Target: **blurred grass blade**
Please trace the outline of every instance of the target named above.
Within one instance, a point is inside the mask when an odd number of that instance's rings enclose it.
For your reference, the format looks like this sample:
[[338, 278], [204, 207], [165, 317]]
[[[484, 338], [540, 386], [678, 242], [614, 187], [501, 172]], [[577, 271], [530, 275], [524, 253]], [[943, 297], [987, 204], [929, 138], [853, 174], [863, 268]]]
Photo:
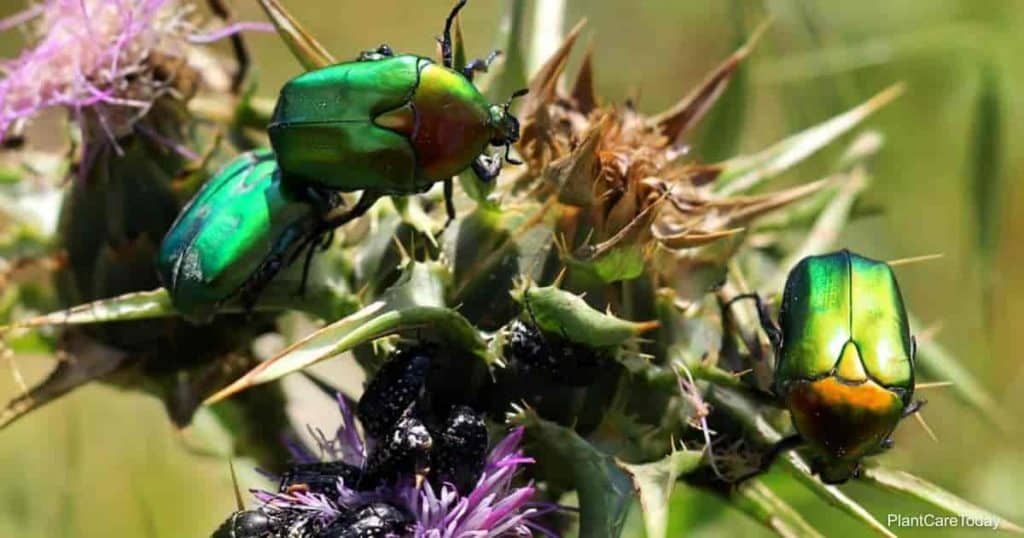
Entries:
[[824, 484], [814, 476], [809, 466], [795, 453], [790, 452], [780, 459], [780, 465], [821, 499], [856, 519], [870, 528], [878, 534], [891, 538], [895, 538], [897, 536], [880, 522], [865, 508], [842, 492], [838, 487]]
[[998, 72], [992, 65], [985, 65], [981, 74], [979, 94], [977, 100], [972, 134], [968, 139], [973, 147], [971, 154], [972, 196], [976, 222], [976, 250], [982, 288], [982, 312], [985, 327], [991, 330], [993, 289], [993, 265], [999, 241], [1001, 217], [1001, 202], [1007, 195], [1007, 185], [1003, 180], [1002, 165], [1003, 141], [1002, 110]]
[[630, 477], [638, 494], [648, 538], [666, 538], [669, 518], [669, 502], [676, 481], [680, 475], [691, 471], [699, 465], [703, 458], [703, 452], [688, 450], [675, 450], [660, 461], [642, 464], [630, 464], [621, 462], [617, 463]]
[[1024, 528], [977, 506], [951, 493], [940, 487], [925, 480], [905, 472], [876, 466], [864, 466], [859, 479], [878, 488], [891, 491], [917, 499], [946, 512], [959, 516], [979, 520], [998, 521], [998, 529], [1019, 534], [1024, 534]]
[[806, 256], [823, 253], [833, 248], [849, 218], [856, 200], [871, 181], [865, 170], [857, 168], [846, 174], [846, 180], [818, 216], [811, 229], [806, 235], [806, 239], [797, 249], [793, 251], [779, 267], [778, 271], [765, 288], [774, 292], [782, 290], [789, 270]]
[[0, 332], [18, 328], [27, 328], [51, 325], [70, 325], [112, 322], [177, 316], [178, 314], [171, 303], [165, 288], [160, 288], [150, 291], [129, 293], [113, 298], [100, 300], [28, 319], [0, 328]]
[[674, 142], [691, 127], [698, 123], [723, 94], [738, 67], [746, 58], [768, 26], [766, 21], [756, 29], [746, 43], [721, 64], [695, 89], [671, 108], [651, 118], [650, 122], [659, 127], [663, 135]]
[[782, 538], [811, 538], [823, 536], [802, 517], [799, 512], [779, 497], [770, 489], [758, 480], [753, 480], [735, 490], [730, 496], [730, 501], [734, 506], [776, 533]]
[[563, 38], [563, 27], [565, 19], [566, 0], [543, 0], [545, 2], [536, 4], [533, 11], [532, 30], [531, 28], [532, 41], [530, 46], [528, 72], [534, 73], [558, 50]]
[[260, 4], [275, 27], [279, 35], [302, 66], [308, 71], [325, 67], [337, 63], [333, 56], [282, 6], [275, 0], [259, 0]]
[[[708, 112], [706, 119], [702, 121], [694, 146], [699, 151], [702, 161], [713, 162], [724, 160], [735, 154], [743, 137], [743, 128], [751, 85], [751, 65], [747, 62], [740, 62], [735, 68], [728, 85], [717, 100], [717, 105]], [[747, 3], [742, 0], [732, 0], [730, 4], [731, 18], [734, 22], [737, 46], [743, 47], [743, 43], [751, 41], [761, 27], [757, 28], [752, 36], [747, 36], [744, 22]]]
[[505, 0], [504, 15], [500, 24], [496, 48], [502, 51], [502, 56], [492, 67], [491, 72], [482, 85], [485, 87], [484, 93], [490, 102], [502, 102], [510, 97], [513, 92], [526, 87], [527, 81], [523, 43], [523, 25], [526, 9], [526, 0]]
[[573, 431], [558, 424], [540, 418], [533, 410], [527, 409], [512, 417], [512, 422], [525, 426], [529, 453], [547, 465], [556, 465], [564, 469], [571, 475], [577, 491], [580, 505], [580, 535], [589, 538], [618, 538], [624, 526], [633, 491], [630, 479], [616, 464], [612, 457], [603, 453]]
[[752, 155], [736, 157], [720, 164], [722, 171], [715, 181], [716, 190], [721, 196], [747, 191], [764, 181], [782, 173], [858, 125], [875, 111], [889, 103], [903, 92], [903, 85], [893, 85], [853, 109], [781, 141], [758, 153]]
[[[953, 384], [948, 390], [964, 403], [978, 411], [986, 418], [1005, 432], [1011, 429], [1013, 422], [1010, 418], [968, 368], [964, 367], [961, 362], [933, 338], [923, 338], [917, 342], [917, 368], [929, 378], [940, 380], [951, 380]], [[926, 327], [911, 314], [909, 314], [911, 327]]]

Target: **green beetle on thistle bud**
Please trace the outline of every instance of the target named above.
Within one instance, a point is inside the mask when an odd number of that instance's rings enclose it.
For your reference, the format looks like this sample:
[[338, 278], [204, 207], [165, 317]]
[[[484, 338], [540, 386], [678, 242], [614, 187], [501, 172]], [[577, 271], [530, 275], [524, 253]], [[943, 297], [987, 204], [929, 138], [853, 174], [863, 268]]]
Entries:
[[778, 326], [772, 321], [765, 305], [756, 294], [739, 295], [729, 302], [750, 297], [756, 301], [760, 322], [772, 343], [777, 356], [773, 391], [791, 415], [797, 434], [779, 441], [764, 460], [764, 469], [784, 450], [807, 446], [811, 449], [813, 469], [825, 483], [842, 483], [857, 475], [861, 458], [892, 447], [891, 435], [901, 419], [919, 410], [924, 401], [913, 401], [915, 346], [898, 284], [888, 264], [843, 250], [833, 253], [805, 258], [794, 267], [787, 277], [780, 309]]
[[485, 60], [475, 60], [457, 69], [454, 65], [451, 34], [452, 22], [468, 0], [460, 0], [447, 17], [441, 41], [442, 66], [426, 58], [408, 54], [397, 55], [386, 45], [363, 53], [356, 61], [337, 64], [308, 72], [289, 81], [281, 90], [268, 131], [286, 183], [344, 192], [364, 191], [358, 203], [348, 212], [328, 222], [325, 226], [336, 226], [365, 213], [380, 196], [412, 194], [425, 191], [438, 182], [444, 183], [448, 221], [455, 217], [452, 202], [452, 177], [469, 167], [484, 181], [493, 180], [500, 171], [503, 156], [486, 154], [487, 146], [505, 147], [504, 161], [521, 164], [509, 156], [509, 148], [519, 139], [519, 122], [509, 111], [510, 101], [500, 105], [490, 104], [472, 83], [476, 71], [485, 71], [498, 52], [494, 52]]
[[[268, 129], [274, 151], [262, 150], [241, 155], [216, 174], [200, 191], [179, 216], [162, 243], [158, 261], [159, 274], [177, 310], [194, 321], [207, 321], [223, 303], [238, 296], [246, 309], [252, 309], [261, 290], [283, 268], [293, 262], [304, 249], [307, 253], [300, 291], [304, 288], [310, 260], [318, 245], [325, 245], [332, 231], [366, 212], [380, 196], [414, 194], [443, 180], [448, 220], [454, 218], [451, 177], [470, 166], [482, 180], [493, 180], [501, 170], [502, 158], [484, 154], [488, 145], [505, 147], [505, 161], [519, 164], [508, 156], [511, 145], [519, 139], [519, 122], [509, 111], [510, 103], [491, 105], [472, 83], [474, 72], [485, 71], [498, 53], [453, 70], [452, 22], [468, 0], [461, 0], [447, 17], [441, 42], [443, 66], [415, 55], [395, 55], [387, 45], [362, 53], [356, 61], [329, 66], [298, 76], [283, 87]], [[338, 192], [364, 191], [357, 205], [341, 212]]]
[[226, 300], [238, 297], [245, 309], [251, 309], [260, 291], [279, 270], [294, 260], [311, 237], [317, 237], [323, 218], [338, 202], [337, 196], [328, 196], [319, 200], [311, 199], [308, 192], [294, 190], [283, 182], [272, 151], [264, 149], [239, 155], [207, 181], [176, 219], [162, 242], [158, 258], [159, 275], [175, 306], [184, 316], [194, 321], [208, 321]]

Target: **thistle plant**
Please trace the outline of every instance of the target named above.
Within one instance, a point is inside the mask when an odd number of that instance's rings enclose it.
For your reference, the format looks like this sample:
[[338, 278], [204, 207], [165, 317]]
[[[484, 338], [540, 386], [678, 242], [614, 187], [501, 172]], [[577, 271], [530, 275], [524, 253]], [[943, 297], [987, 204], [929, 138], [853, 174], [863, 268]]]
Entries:
[[[248, 399], [273, 414], [276, 381], [325, 360], [354, 361], [370, 378], [364, 391], [345, 391], [342, 384], [313, 378], [341, 404], [343, 424], [334, 437], [317, 434], [313, 451], [292, 440], [292, 455], [269, 464], [279, 487], [255, 493], [257, 504], [230, 516], [215, 536], [233, 536], [249, 524], [254, 536], [511, 536], [576, 534], [588, 537], [621, 536], [630, 506], [637, 500], [648, 537], [666, 537], [672, 490], [681, 481], [724, 501], [780, 536], [819, 536], [809, 522], [760, 478], [772, 462], [773, 448], [793, 427], [783, 405], [768, 396], [778, 361], [751, 305], [730, 301], [753, 291], [777, 303], [787, 275], [801, 258], [838, 249], [837, 236], [854, 215], [854, 203], [871, 182], [871, 158], [882, 149], [882, 136], [860, 124], [903, 91], [897, 84], [847, 111], [757, 152], [707, 164], [690, 156], [693, 133], [756, 47], [765, 25], [673, 107], [647, 116], [633, 102], [613, 103], [599, 96], [599, 77], [589, 52], [572, 75], [565, 70], [585, 27], [581, 22], [563, 37], [534, 32], [534, 40], [562, 43], [533, 74], [522, 71], [530, 49], [521, 39], [523, 2], [512, 1], [499, 40], [504, 54], [477, 83], [489, 98], [505, 98], [521, 85], [529, 91], [513, 110], [522, 128], [514, 150], [523, 166], [507, 166], [495, 182], [483, 182], [467, 171], [458, 177], [457, 216], [449, 223], [439, 192], [387, 197], [311, 251], [309, 267], [293, 262], [268, 282], [253, 313], [237, 296], [224, 300], [212, 325], [196, 327], [183, 321], [149, 265], [182, 200], [232, 155], [266, 143], [251, 127], [263, 106], [233, 92], [232, 84], [210, 88], [205, 102], [235, 111], [221, 115], [190, 105], [191, 93], [168, 84], [148, 53], [131, 57], [145, 76], [114, 79], [131, 84], [66, 85], [39, 102], [2, 99], [0, 133], [17, 127], [43, 105], [71, 108], [80, 138], [89, 141], [68, 166], [82, 176], [65, 187], [64, 226], [40, 247], [68, 252], [60, 278], [75, 284], [77, 306], [10, 323], [11, 339], [35, 327], [56, 325], [104, 344], [93, 361], [113, 366], [74, 366], [71, 385], [61, 370], [6, 411], [16, 417], [78, 384], [119, 372], [127, 355], [153, 353], [161, 359], [139, 359], [144, 387], [166, 379], [144, 365], [171, 364], [177, 380], [185, 370], [195, 406]], [[997, 424], [1001, 421], [986, 391], [932, 338], [920, 338], [915, 365], [918, 383], [958, 379], [950, 389], [964, 405]], [[919, 500], [943, 512], [976, 517], [997, 517], [919, 477], [885, 467], [870, 457], [853, 480]], [[856, 500], [812, 471], [805, 452], [786, 451], [774, 466], [795, 478], [801, 487], [880, 535], [894, 534]], [[304, 68], [314, 70], [338, 61], [276, 0], [260, 0], [276, 30]], [[109, 207], [76, 215], [90, 188], [105, 200], [119, 195], [157, 222], [122, 239], [83, 229], [112, 227]], [[770, 181], [851, 132], [847, 149], [826, 177], [787, 188], [771, 188]], [[256, 365], [249, 347], [284, 315], [308, 317], [321, 325]], [[262, 432], [253, 442], [273, 445], [290, 427], [260, 415], [234, 424], [240, 434]], [[152, 39], [114, 30], [149, 51], [191, 31], [179, 14]], [[203, 128], [212, 126], [237, 135], [229, 146], [198, 152]], [[159, 336], [126, 343], [115, 336], [126, 322], [133, 338], [155, 323]], [[112, 273], [129, 254], [137, 264], [125, 272], [148, 279], [138, 283]], [[130, 179], [162, 195], [154, 201], [119, 184]], [[48, 21], [75, 5], [55, 1], [40, 8]], [[456, 23], [452, 56], [465, 66], [466, 48]], [[18, 88], [20, 74], [14, 69], [0, 88]], [[179, 63], [189, 77], [206, 80], [205, 71]], [[179, 4], [139, 1], [138, 7], [155, 10]], [[1022, 532], [1015, 524], [1001, 519], [1001, 530]], [[140, 81], [161, 82], [139, 93]], [[146, 220], [125, 214], [122, 225]], [[234, 25], [206, 37], [249, 27]], [[61, 36], [51, 29], [43, 43]]]

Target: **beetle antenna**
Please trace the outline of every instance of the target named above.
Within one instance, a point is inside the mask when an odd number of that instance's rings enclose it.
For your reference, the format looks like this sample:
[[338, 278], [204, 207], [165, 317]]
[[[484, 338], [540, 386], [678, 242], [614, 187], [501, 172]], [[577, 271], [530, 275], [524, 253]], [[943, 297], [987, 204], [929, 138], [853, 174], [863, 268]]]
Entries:
[[469, 0], [459, 0], [447, 17], [446, 20], [441, 43], [442, 51], [442, 62], [445, 67], [453, 68], [453, 53], [452, 46], [451, 29], [455, 19], [460, 11], [466, 4]]

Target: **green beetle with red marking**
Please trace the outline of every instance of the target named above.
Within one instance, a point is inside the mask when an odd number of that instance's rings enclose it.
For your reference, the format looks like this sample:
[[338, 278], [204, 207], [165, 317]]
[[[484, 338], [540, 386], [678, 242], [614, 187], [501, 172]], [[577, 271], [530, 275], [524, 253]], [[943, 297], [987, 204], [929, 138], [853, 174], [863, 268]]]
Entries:
[[[283, 86], [268, 130], [274, 151], [261, 150], [238, 157], [210, 180], [178, 218], [162, 242], [158, 264], [160, 275], [179, 311], [194, 320], [208, 320], [226, 301], [239, 296], [245, 308], [252, 308], [260, 291], [281, 269], [293, 262], [304, 249], [307, 253], [301, 284], [304, 288], [310, 257], [334, 229], [365, 213], [381, 196], [415, 194], [443, 181], [449, 222], [453, 217], [452, 176], [470, 167], [482, 180], [494, 180], [503, 164], [501, 155], [486, 155], [487, 146], [505, 147], [504, 161], [515, 163], [508, 150], [519, 138], [519, 122], [509, 111], [509, 103], [491, 105], [472, 83], [474, 72], [485, 71], [497, 53], [454, 69], [451, 26], [467, 0], [460, 0], [447, 17], [442, 40], [442, 65], [416, 55], [395, 55], [387, 45], [363, 53], [354, 61], [329, 66], [300, 75]], [[354, 207], [341, 211], [338, 192], [364, 192]]]
[[488, 146], [505, 147], [504, 161], [520, 164], [509, 156], [509, 147], [519, 139], [519, 122], [509, 111], [509, 103], [491, 105], [473, 84], [474, 73], [485, 70], [498, 53], [493, 53], [485, 60], [475, 60], [457, 69], [454, 65], [451, 35], [452, 22], [468, 0], [460, 0], [447, 17], [441, 42], [442, 64], [411, 54], [396, 55], [387, 45], [363, 53], [356, 61], [338, 64], [308, 72], [289, 81], [281, 90], [268, 131], [285, 181], [315, 188], [345, 192], [364, 191], [356, 207], [338, 219], [348, 220], [363, 213], [381, 196], [411, 194], [425, 191], [438, 182], [444, 183], [449, 220], [455, 216], [451, 200], [453, 176], [470, 167], [483, 181], [493, 180], [501, 170], [502, 156], [486, 154]]
[[760, 322], [772, 343], [777, 356], [773, 393], [790, 413], [797, 433], [779, 442], [764, 460], [765, 469], [781, 451], [806, 446], [811, 450], [813, 469], [825, 483], [841, 483], [856, 475], [863, 458], [892, 446], [891, 436], [901, 419], [917, 411], [924, 401], [913, 401], [915, 346], [899, 286], [889, 265], [845, 250], [804, 258], [788, 273], [777, 326], [757, 294], [739, 295], [732, 300], [751, 298], [756, 301]]

